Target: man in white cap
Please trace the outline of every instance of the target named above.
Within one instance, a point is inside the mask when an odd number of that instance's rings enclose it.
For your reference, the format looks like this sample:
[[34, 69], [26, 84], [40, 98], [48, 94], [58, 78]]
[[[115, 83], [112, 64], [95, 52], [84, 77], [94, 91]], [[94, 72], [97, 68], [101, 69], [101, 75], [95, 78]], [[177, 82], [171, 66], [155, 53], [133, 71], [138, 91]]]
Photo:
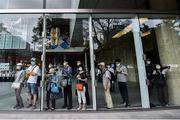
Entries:
[[[36, 108], [37, 92], [37, 79], [39, 74], [40, 76], [40, 69], [38, 65], [36, 65], [36, 58], [31, 58], [31, 67], [30, 65], [26, 72], [26, 76], [28, 76], [27, 84], [28, 90], [28, 95], [29, 105], [26, 107], [28, 108], [32, 106], [33, 106], [33, 110], [34, 109]], [[32, 97], [33, 95], [33, 99], [32, 101]]]
[[110, 92], [110, 83], [111, 75], [107, 68], [106, 67], [105, 62], [101, 62], [100, 61], [99, 66], [102, 71], [103, 79], [102, 77], [104, 90], [105, 96], [105, 100], [107, 105], [107, 109], [112, 109], [113, 108], [113, 104], [112, 99]]

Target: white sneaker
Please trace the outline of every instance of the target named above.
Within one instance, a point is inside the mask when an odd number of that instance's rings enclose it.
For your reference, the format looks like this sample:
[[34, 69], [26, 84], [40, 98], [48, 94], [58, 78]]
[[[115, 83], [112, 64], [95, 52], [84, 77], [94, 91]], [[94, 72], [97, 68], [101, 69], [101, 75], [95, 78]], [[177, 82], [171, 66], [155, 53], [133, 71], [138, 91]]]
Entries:
[[81, 110], [81, 107], [78, 107], [77, 110]]
[[85, 108], [84, 106], [82, 109], [83, 111], [87, 109]]

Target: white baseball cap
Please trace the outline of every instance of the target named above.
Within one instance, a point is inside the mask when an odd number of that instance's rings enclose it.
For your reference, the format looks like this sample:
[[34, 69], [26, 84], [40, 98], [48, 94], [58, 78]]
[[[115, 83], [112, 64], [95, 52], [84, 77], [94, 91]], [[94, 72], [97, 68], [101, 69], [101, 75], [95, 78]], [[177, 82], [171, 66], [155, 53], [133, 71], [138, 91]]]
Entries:
[[19, 66], [22, 66], [22, 63], [18, 63], [15, 65]]

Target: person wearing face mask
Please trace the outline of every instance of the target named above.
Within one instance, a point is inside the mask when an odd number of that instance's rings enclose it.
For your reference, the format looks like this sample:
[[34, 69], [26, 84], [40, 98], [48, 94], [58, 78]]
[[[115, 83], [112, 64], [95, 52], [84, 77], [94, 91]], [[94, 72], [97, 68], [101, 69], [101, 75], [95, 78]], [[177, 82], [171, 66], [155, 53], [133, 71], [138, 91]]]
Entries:
[[102, 75], [103, 85], [104, 89], [105, 99], [107, 106], [106, 108], [108, 109], [112, 109], [113, 107], [113, 103], [110, 91], [110, 83], [111, 75], [107, 68], [106, 69], [106, 65], [105, 62], [101, 62], [100, 61], [99, 66], [102, 71]]
[[79, 90], [77, 87], [76, 90], [77, 88], [78, 100], [79, 105], [78, 110], [85, 110], [86, 108], [86, 98], [85, 93], [86, 89], [85, 85], [87, 82], [87, 77], [85, 72], [82, 67], [79, 67], [79, 70], [77, 71], [79, 71], [76, 77], [77, 81], [77, 83], [81, 85], [82, 87], [83, 88]]
[[169, 67], [162, 67], [162, 65], [158, 64], [157, 63], [155, 67], [156, 67], [154, 71], [153, 70], [153, 74], [155, 77], [155, 82], [157, 90], [157, 94], [159, 102], [161, 106], [167, 106], [169, 102], [168, 95], [168, 89], [167, 91], [168, 86], [167, 88], [166, 75], [167, 71], [171, 68]]
[[[88, 82], [86, 81], [84, 84], [86, 89], [85, 94], [86, 100], [86, 104], [89, 105], [90, 105], [90, 98], [88, 86]], [[81, 62], [82, 61], [77, 61], [76, 73], [75, 76], [77, 76], [79, 72], [79, 68], [81, 67], [82, 69], [83, 66]], [[85, 71], [84, 70], [84, 72], [85, 72]]]
[[126, 106], [124, 107], [128, 107], [129, 105], [128, 88], [127, 90], [127, 77], [128, 75], [126, 66], [125, 66], [120, 63], [121, 61], [120, 59], [116, 59], [115, 61], [116, 65], [116, 71], [117, 79], [119, 90], [121, 94], [122, 98], [123, 99], [122, 104]]
[[[49, 72], [47, 82], [46, 87], [47, 85], [46, 89], [47, 93], [46, 96], [46, 100], [47, 108], [44, 109], [46, 110], [51, 109], [51, 111], [54, 111], [56, 107], [56, 99], [55, 98], [51, 98], [51, 97], [53, 94], [53, 92], [51, 90], [54, 85], [58, 83], [59, 79], [56, 73], [55, 68], [50, 67], [52, 68], [49, 70]], [[51, 99], [51, 108], [50, 105], [50, 97]]]
[[[69, 65], [67, 61], [64, 61], [64, 65], [63, 63], [64, 67], [62, 73], [63, 77], [63, 81], [64, 81], [62, 86], [64, 91], [64, 106], [63, 104], [62, 108], [67, 108], [68, 110], [72, 109], [72, 69]], [[69, 102], [67, 105], [67, 100]], [[66, 85], [65, 83], [66, 81]]]
[[154, 66], [150, 60], [151, 59], [148, 59], [144, 62], [146, 62], [145, 66], [146, 68], [147, 82], [148, 89], [150, 101], [150, 106], [152, 107], [156, 106], [152, 103], [151, 98], [151, 97], [153, 93], [154, 85], [154, 81], [153, 70], [155, 69]]
[[23, 100], [21, 96], [21, 91], [23, 86], [23, 82], [25, 77], [25, 72], [22, 68], [22, 63], [18, 63], [16, 66], [16, 70], [17, 70], [15, 74], [15, 81], [13, 82], [21, 84], [20, 85], [20, 87], [15, 89], [16, 103], [16, 105], [12, 108], [19, 109], [20, 109], [24, 107]]
[[36, 109], [37, 93], [37, 83], [38, 75], [40, 75], [40, 69], [38, 65], [36, 65], [36, 58], [31, 58], [31, 64], [27, 70], [26, 71], [26, 76], [28, 76], [27, 85], [28, 90], [28, 94], [29, 106], [28, 104], [27, 108], [33, 107], [33, 109]]

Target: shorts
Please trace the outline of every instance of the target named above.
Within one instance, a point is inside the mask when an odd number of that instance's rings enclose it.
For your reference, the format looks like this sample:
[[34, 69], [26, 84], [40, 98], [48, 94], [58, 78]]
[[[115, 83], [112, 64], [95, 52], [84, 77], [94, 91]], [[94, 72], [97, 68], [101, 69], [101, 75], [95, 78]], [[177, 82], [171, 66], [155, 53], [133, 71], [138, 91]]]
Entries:
[[33, 95], [37, 94], [37, 87], [36, 83], [27, 83], [28, 93]]

